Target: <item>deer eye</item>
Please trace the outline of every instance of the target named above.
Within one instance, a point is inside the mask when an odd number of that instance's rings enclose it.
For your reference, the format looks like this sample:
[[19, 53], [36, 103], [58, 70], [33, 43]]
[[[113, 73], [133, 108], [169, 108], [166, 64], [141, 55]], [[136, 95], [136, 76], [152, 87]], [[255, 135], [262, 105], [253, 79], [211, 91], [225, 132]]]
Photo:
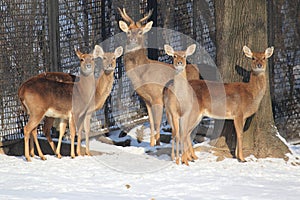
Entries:
[[143, 35], [141, 34], [144, 32], [140, 31], [138, 33], [139, 35]]
[[253, 58], [252, 56], [252, 60], [255, 60], [254, 56]]
[[79, 60], [82, 62], [84, 62], [84, 59], [82, 58]]
[[177, 55], [174, 55], [174, 58], [177, 58]]

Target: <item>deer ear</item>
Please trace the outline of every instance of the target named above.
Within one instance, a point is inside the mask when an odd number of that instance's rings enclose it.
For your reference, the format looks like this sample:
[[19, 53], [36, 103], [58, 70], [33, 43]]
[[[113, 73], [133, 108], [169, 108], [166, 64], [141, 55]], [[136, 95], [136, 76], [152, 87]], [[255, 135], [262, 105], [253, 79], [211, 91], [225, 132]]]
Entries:
[[116, 58], [120, 57], [123, 53], [123, 47], [122, 46], [118, 46], [120, 47], [116, 48], [114, 54]]
[[76, 53], [77, 57], [81, 58], [79, 57], [81, 57], [83, 53], [81, 53], [81, 50], [80, 52], [79, 47], [74, 46], [74, 49]]
[[272, 56], [274, 49], [273, 45], [272, 47], [270, 47], [265, 50], [265, 54], [266, 58], [268, 58]]
[[193, 44], [189, 46], [186, 51], [186, 56], [190, 56], [191, 55], [195, 52], [196, 48], [196, 44]]
[[247, 57], [252, 58], [253, 54], [250, 49], [250, 48], [245, 45], [243, 48], [243, 51], [246, 56]]
[[127, 23], [121, 20], [119, 22], [119, 26], [122, 31], [126, 33], [129, 31], [129, 28], [127, 24], [125, 24]]
[[143, 34], [144, 34], [151, 30], [153, 23], [153, 21], [151, 21], [147, 23], [143, 28]]
[[172, 56], [174, 56], [174, 52], [173, 48], [169, 45], [165, 44], [164, 47], [164, 49], [167, 55]]
[[99, 57], [103, 58], [104, 52], [101, 46], [97, 45], [96, 44], [93, 52], [94, 59], [95, 58]]

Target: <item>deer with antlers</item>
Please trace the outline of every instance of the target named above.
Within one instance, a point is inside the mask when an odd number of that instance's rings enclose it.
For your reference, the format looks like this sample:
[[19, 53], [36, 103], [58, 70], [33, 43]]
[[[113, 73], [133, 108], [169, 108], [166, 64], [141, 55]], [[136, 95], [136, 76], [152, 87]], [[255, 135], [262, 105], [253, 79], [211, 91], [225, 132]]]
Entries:
[[[167, 45], [164, 46], [165, 51], [168, 55], [173, 57], [173, 64], [175, 69], [174, 74], [174, 79], [169, 82], [164, 89], [164, 103], [167, 117], [168, 121], [172, 128], [172, 146], [171, 157], [173, 161], [175, 157], [176, 159], [176, 163], [179, 164], [179, 149], [181, 149], [182, 155], [182, 163], [188, 165], [188, 159], [197, 159], [197, 157], [194, 153], [189, 151], [190, 146], [192, 146], [190, 142], [190, 134], [193, 129], [197, 124], [197, 119], [193, 118], [194, 117], [193, 113], [195, 110], [199, 110], [198, 106], [198, 102], [196, 98], [195, 94], [193, 90], [189, 84], [187, 79], [186, 68], [186, 62], [187, 57], [193, 54], [196, 49], [196, 45], [192, 44], [184, 51], [175, 51], [171, 46]], [[176, 157], [174, 151], [174, 143], [176, 139]], [[189, 158], [191, 153], [192, 158]]]
[[258, 109], [261, 101], [266, 91], [267, 84], [266, 73], [267, 58], [272, 56], [274, 48], [272, 47], [268, 48], [263, 52], [252, 52], [247, 46], [243, 46], [243, 51], [246, 56], [247, 57], [252, 59], [250, 79], [248, 83], [241, 82], [229, 83], [219, 83], [210, 81], [194, 80], [188, 81], [197, 95], [197, 97], [199, 108], [198, 112], [194, 112], [194, 118], [197, 118], [200, 122], [203, 116], [205, 116], [217, 119], [228, 119], [233, 120], [237, 136], [237, 141], [235, 154], [237, 159], [242, 162], [244, 162], [242, 136], [246, 119], [254, 114]]
[[[142, 23], [151, 17], [152, 11], [151, 11], [143, 18], [136, 22], [126, 13], [125, 9], [122, 10], [118, 8], [122, 17], [126, 22], [120, 20], [119, 25], [120, 29], [127, 34], [127, 40], [124, 57], [126, 74], [130, 79], [136, 91], [142, 98], [145, 101], [148, 113], [150, 124], [151, 133], [150, 140], [150, 145], [152, 146], [160, 144], [160, 127], [163, 110], [163, 90], [164, 86], [169, 80], [173, 78], [173, 73], [174, 69], [173, 65], [168, 64], [154, 60], [148, 59], [144, 45], [144, 34], [151, 30], [153, 22], [151, 21], [142, 26]], [[199, 79], [199, 73], [198, 68], [192, 65], [188, 65], [187, 68], [188, 80]], [[128, 22], [129, 26], [125, 23]]]
[[[55, 118], [60, 118], [62, 125], [67, 119], [69, 121], [71, 136], [71, 157], [75, 158], [74, 143], [76, 128], [81, 128], [83, 124], [88, 124], [89, 122], [86, 117], [86, 114], [90, 106], [92, 105], [95, 92], [95, 82], [94, 75], [95, 63], [94, 59], [99, 56], [99, 47], [97, 44], [92, 54], [84, 54], [75, 48], [76, 53], [80, 61], [80, 80], [77, 82], [62, 82], [45, 78], [46, 77], [36, 76], [31, 78], [23, 83], [18, 90], [18, 96], [26, 112], [30, 115], [29, 120], [24, 128], [24, 135], [25, 157], [27, 161], [31, 161], [29, 154], [29, 139], [32, 135], [36, 145], [39, 156], [42, 160], [46, 160], [41, 150], [37, 137], [37, 127], [40, 122], [45, 116]], [[34, 156], [33, 142], [31, 142], [30, 149], [30, 155]], [[84, 130], [87, 132], [90, 130]]]
[[[90, 106], [90, 110], [87, 113], [87, 120], [85, 121], [90, 121], [91, 115], [93, 112], [102, 108], [104, 104], [112, 89], [114, 80], [114, 71], [116, 67], [116, 59], [123, 54], [123, 47], [119, 46], [114, 52], [104, 52], [102, 48], [99, 45], [98, 51], [98, 55], [102, 60], [102, 68], [100, 72], [100, 75], [96, 82], [96, 86], [95, 93], [94, 102], [93, 106]], [[50, 130], [53, 125], [54, 119], [53, 117], [45, 117], [43, 131], [52, 149], [55, 153], [58, 158], [61, 158], [60, 150], [62, 138], [65, 132], [66, 126], [67, 124], [65, 120], [60, 125], [60, 129], [59, 140], [58, 145], [56, 150], [50, 134]], [[69, 74], [61, 72], [47, 72], [38, 76], [44, 76], [48, 79], [55, 80], [61, 82], [74, 82], [76, 77], [76, 76]], [[76, 152], [79, 157], [81, 154], [80, 148], [81, 144], [81, 134], [80, 134], [82, 130], [78, 130], [77, 147]], [[89, 143], [89, 138], [88, 133], [86, 130], [86, 150], [85, 154], [90, 156]], [[90, 130], [89, 122], [84, 129]], [[79, 79], [79, 77], [76, 78]]]

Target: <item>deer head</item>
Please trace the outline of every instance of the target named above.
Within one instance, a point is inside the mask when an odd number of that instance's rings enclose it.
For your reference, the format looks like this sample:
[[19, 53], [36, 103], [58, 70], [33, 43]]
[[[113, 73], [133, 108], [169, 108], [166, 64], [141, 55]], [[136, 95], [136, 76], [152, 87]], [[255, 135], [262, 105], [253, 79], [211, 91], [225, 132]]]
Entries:
[[127, 34], [127, 41], [126, 50], [131, 51], [139, 49], [143, 47], [144, 39], [144, 34], [148, 32], [152, 27], [153, 22], [151, 21], [144, 25], [142, 25], [142, 22], [146, 20], [151, 16], [152, 12], [152, 10], [144, 17], [138, 21], [136, 22], [130, 17], [127, 14], [124, 8], [123, 7], [123, 12], [119, 7], [118, 9], [121, 15], [124, 20], [130, 23], [129, 26], [124, 21], [120, 20], [119, 22], [119, 26], [121, 30]]
[[81, 52], [80, 52], [79, 48], [75, 47], [74, 46], [76, 54], [80, 60], [80, 73], [85, 76], [87, 76], [93, 73], [95, 68], [95, 61], [94, 59], [100, 56], [99, 53], [99, 48], [101, 48], [100, 46], [96, 45], [93, 51], [93, 54], [84, 54]]
[[115, 70], [116, 66], [116, 59], [122, 55], [123, 53], [123, 47], [121, 46], [115, 49], [114, 53], [108, 52], [104, 52], [102, 48], [99, 46], [100, 47], [96, 50], [98, 51], [97, 54], [102, 60], [104, 73], [107, 75], [111, 73]]
[[165, 51], [168, 55], [173, 57], [173, 64], [175, 68], [177, 74], [178, 73], [179, 73], [185, 69], [186, 65], [186, 58], [194, 53], [196, 49], [196, 44], [193, 44], [189, 46], [186, 50], [187, 51], [174, 51], [174, 49], [170, 46], [166, 44], [164, 47]]
[[274, 47], [270, 47], [265, 50], [265, 52], [252, 52], [249, 47], [245, 46], [243, 47], [243, 51], [245, 55], [245, 56], [252, 59], [252, 71], [257, 73], [261, 72], [265, 72], [266, 68], [266, 66], [267, 58], [271, 57], [273, 53], [274, 49]]

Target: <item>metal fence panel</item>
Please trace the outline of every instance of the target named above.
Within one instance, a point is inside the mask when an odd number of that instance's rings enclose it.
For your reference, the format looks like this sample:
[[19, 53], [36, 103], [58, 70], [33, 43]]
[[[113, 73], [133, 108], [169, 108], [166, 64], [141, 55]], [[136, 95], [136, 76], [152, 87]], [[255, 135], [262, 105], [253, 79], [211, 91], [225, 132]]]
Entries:
[[[31, 76], [47, 71], [60, 71], [78, 74], [79, 62], [74, 52], [74, 46], [79, 46], [83, 52], [91, 52], [95, 44], [103, 44], [103, 41], [108, 41], [109, 45], [104, 47], [106, 51], [113, 51], [118, 44], [112, 37], [121, 33], [117, 23], [121, 18], [117, 10], [118, 7], [126, 8], [134, 20], [139, 19], [152, 8], [154, 14], [151, 18], [154, 22], [154, 26], [175, 30], [189, 36], [199, 43], [209, 54], [214, 60], [216, 56], [214, 5], [214, 0], [171, 0], [167, 1], [159, 0], [139, 0], [135, 1], [127, 0], [81, 0], [77, 1], [71, 0], [7, 0], [0, 2], [0, 55], [0, 99], [1, 103], [0, 112], [0, 142], [23, 137], [23, 128], [29, 116], [23, 114], [17, 96], [17, 91], [20, 84]], [[273, 58], [271, 79], [271, 87], [275, 121], [281, 132], [287, 137], [295, 132], [299, 132], [300, 59], [299, 30], [298, 22], [300, 21], [299, 1], [285, 0], [283, 1], [267, 1], [269, 10], [269, 43], [274, 44], [276, 52]], [[123, 59], [122, 56], [118, 61], [113, 89], [103, 109], [96, 112], [92, 119], [92, 130], [99, 133], [106, 128], [126, 128], [130, 127], [131, 122], [146, 115], [146, 110], [142, 101], [132, 89], [130, 81], [125, 74]], [[170, 63], [170, 58], [164, 54], [162, 49], [150, 49], [147, 55], [151, 58]], [[162, 43], [169, 43], [179, 49], [187, 47], [177, 34], [171, 37], [164, 37]], [[96, 76], [101, 68], [97, 67]], [[42, 128], [38, 127], [41, 134]]]
[[271, 91], [274, 116], [275, 122], [282, 136], [283, 136], [290, 141], [295, 140], [299, 141], [300, 135], [300, 30], [299, 26], [300, 18], [300, 1], [287, 0], [283, 1], [268, 1], [269, 15], [269, 31], [270, 45], [274, 45], [275, 49], [275, 53], [271, 61]]

